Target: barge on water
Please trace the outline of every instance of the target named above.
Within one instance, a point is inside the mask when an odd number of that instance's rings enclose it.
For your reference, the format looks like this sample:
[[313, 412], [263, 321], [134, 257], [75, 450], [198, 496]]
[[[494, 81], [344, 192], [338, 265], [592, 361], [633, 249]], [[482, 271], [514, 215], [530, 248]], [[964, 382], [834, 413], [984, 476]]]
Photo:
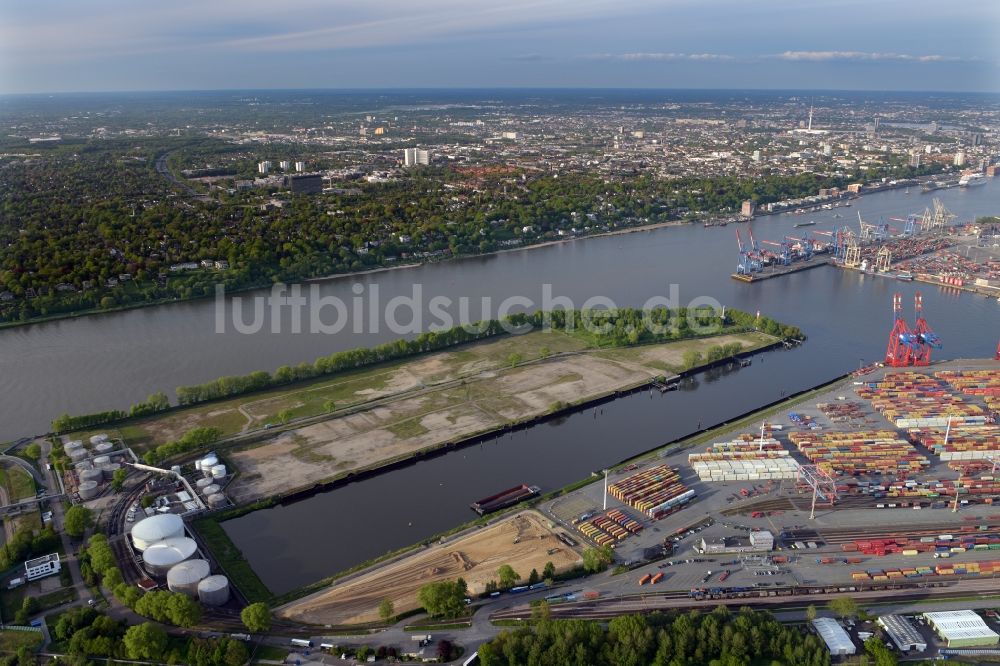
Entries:
[[540, 494], [540, 489], [536, 486], [529, 486], [525, 484], [513, 487], [491, 496], [478, 500], [469, 506], [481, 516], [511, 506], [520, 502], [536, 496]]

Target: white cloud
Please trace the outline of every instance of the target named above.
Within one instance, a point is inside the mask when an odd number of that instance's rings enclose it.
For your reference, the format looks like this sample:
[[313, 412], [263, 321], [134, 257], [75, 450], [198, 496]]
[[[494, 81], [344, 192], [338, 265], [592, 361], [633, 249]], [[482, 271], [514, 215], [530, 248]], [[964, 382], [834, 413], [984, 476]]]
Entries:
[[891, 61], [929, 63], [950, 62], [962, 62], [977, 61], [979, 58], [966, 58], [955, 56], [935, 55], [918, 55], [888, 52], [832, 51], [787, 51], [770, 56], [781, 60], [822, 62], [829, 61]]

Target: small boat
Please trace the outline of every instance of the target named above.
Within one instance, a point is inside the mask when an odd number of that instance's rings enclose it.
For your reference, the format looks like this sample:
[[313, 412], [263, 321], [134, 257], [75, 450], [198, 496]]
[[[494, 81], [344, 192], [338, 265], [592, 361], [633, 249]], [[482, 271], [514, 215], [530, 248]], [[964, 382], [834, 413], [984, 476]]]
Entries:
[[814, 221], [807, 221], [809, 222], [796, 223], [794, 226], [795, 228], [815, 225], [817, 223]]
[[896, 279], [903, 281], [913, 281], [914, 277], [910, 272], [903, 271], [905, 272], [900, 272], [896, 274]]

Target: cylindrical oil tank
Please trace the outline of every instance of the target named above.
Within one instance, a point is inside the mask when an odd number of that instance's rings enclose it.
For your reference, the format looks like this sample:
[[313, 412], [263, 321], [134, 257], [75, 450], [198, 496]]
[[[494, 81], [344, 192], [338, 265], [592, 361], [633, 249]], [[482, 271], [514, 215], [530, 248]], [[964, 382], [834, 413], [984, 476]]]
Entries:
[[220, 508], [226, 505], [227, 501], [225, 496], [221, 493], [214, 493], [205, 497], [208, 506], [212, 508]]
[[84, 443], [80, 440], [72, 440], [65, 443], [64, 450], [68, 455], [72, 450], [82, 448]]
[[112, 442], [105, 441], [100, 443], [99, 443], [94, 446], [94, 451], [100, 454], [104, 454], [114, 450], [115, 446]]
[[102, 470], [96, 469], [86, 469], [78, 471], [78, 477], [81, 484], [89, 481], [97, 483], [103, 479], [103, 474]]
[[211, 575], [200, 581], [197, 588], [198, 598], [201, 603], [208, 606], [220, 606], [225, 604], [229, 600], [230, 592], [228, 579], [222, 575]]
[[77, 448], [68, 452], [68, 455], [71, 460], [72, 461], [76, 462], [88, 457], [89, 454], [87, 450], [82, 448]]
[[96, 434], [90, 437], [89, 441], [93, 445], [98, 445], [102, 443], [107, 442], [108, 438], [108, 434]]
[[98, 496], [99, 492], [99, 487], [97, 482], [93, 481], [84, 481], [78, 487], [78, 491], [79, 495], [82, 500], [89, 500]]
[[77, 463], [74, 467], [75, 471], [78, 473], [84, 470], [90, 470], [94, 469], [92, 463], [88, 461], [82, 461], [84, 462]]
[[205, 458], [201, 459], [199, 464], [201, 470], [210, 470], [211, 468], [219, 463], [217, 456], [213, 454], [208, 454]]
[[93, 461], [94, 465], [99, 468], [105, 465], [110, 464], [111, 461], [110, 456], [105, 455], [101, 455], [94, 458]]
[[143, 552], [143, 561], [146, 568], [151, 574], [158, 576], [165, 576], [171, 568], [193, 556], [197, 550], [197, 546], [193, 539], [186, 537], [167, 538], [151, 545]]
[[207, 496], [219, 493], [221, 489], [219, 485], [213, 484], [206, 486], [202, 489], [203, 494]]
[[211, 474], [214, 479], [223, 479], [226, 477], [227, 471], [225, 464], [219, 464], [211, 467]]
[[210, 564], [204, 559], [192, 559], [180, 563], [171, 568], [167, 574], [167, 585], [169, 590], [175, 592], [181, 592], [193, 597], [197, 597], [198, 584], [210, 575]]
[[199, 489], [203, 489], [208, 486], [213, 484], [213, 479], [209, 478], [201, 478], [196, 481], [196, 485]]
[[120, 463], [111, 463], [100, 467], [103, 473], [105, 478], [109, 480], [112, 479], [115, 472], [122, 467]]
[[183, 521], [178, 515], [166, 513], [153, 516], [140, 521], [135, 524], [131, 531], [133, 542], [137, 550], [143, 551], [154, 543], [171, 538], [184, 536], [184, 528]]

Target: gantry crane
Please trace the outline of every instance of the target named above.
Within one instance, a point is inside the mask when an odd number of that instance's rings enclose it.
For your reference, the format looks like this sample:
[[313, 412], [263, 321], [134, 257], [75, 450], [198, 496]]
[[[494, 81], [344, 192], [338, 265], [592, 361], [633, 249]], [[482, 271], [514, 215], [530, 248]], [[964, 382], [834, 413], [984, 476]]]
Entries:
[[737, 268], [737, 273], [741, 275], [748, 275], [753, 273], [762, 271], [763, 267], [761, 262], [755, 254], [744, 246], [739, 230], [736, 230], [739, 252], [739, 262]]
[[913, 332], [916, 337], [916, 343], [911, 354], [912, 365], [919, 366], [925, 366], [930, 365], [932, 349], [942, 349], [942, 343], [940, 339], [932, 330], [924, 317], [922, 309], [922, 295], [919, 291], [915, 293], [915, 308], [916, 318]]
[[787, 266], [791, 264], [791, 250], [790, 246], [785, 240], [780, 243], [766, 240], [761, 243], [763, 243], [780, 248], [780, 254], [775, 255], [777, 260], [783, 265]]
[[906, 367], [912, 363], [912, 355], [913, 349], [916, 344], [916, 335], [911, 331], [902, 315], [902, 296], [899, 292], [893, 296], [893, 308], [894, 320], [892, 329], [889, 335], [885, 361], [886, 365], [893, 367]]

